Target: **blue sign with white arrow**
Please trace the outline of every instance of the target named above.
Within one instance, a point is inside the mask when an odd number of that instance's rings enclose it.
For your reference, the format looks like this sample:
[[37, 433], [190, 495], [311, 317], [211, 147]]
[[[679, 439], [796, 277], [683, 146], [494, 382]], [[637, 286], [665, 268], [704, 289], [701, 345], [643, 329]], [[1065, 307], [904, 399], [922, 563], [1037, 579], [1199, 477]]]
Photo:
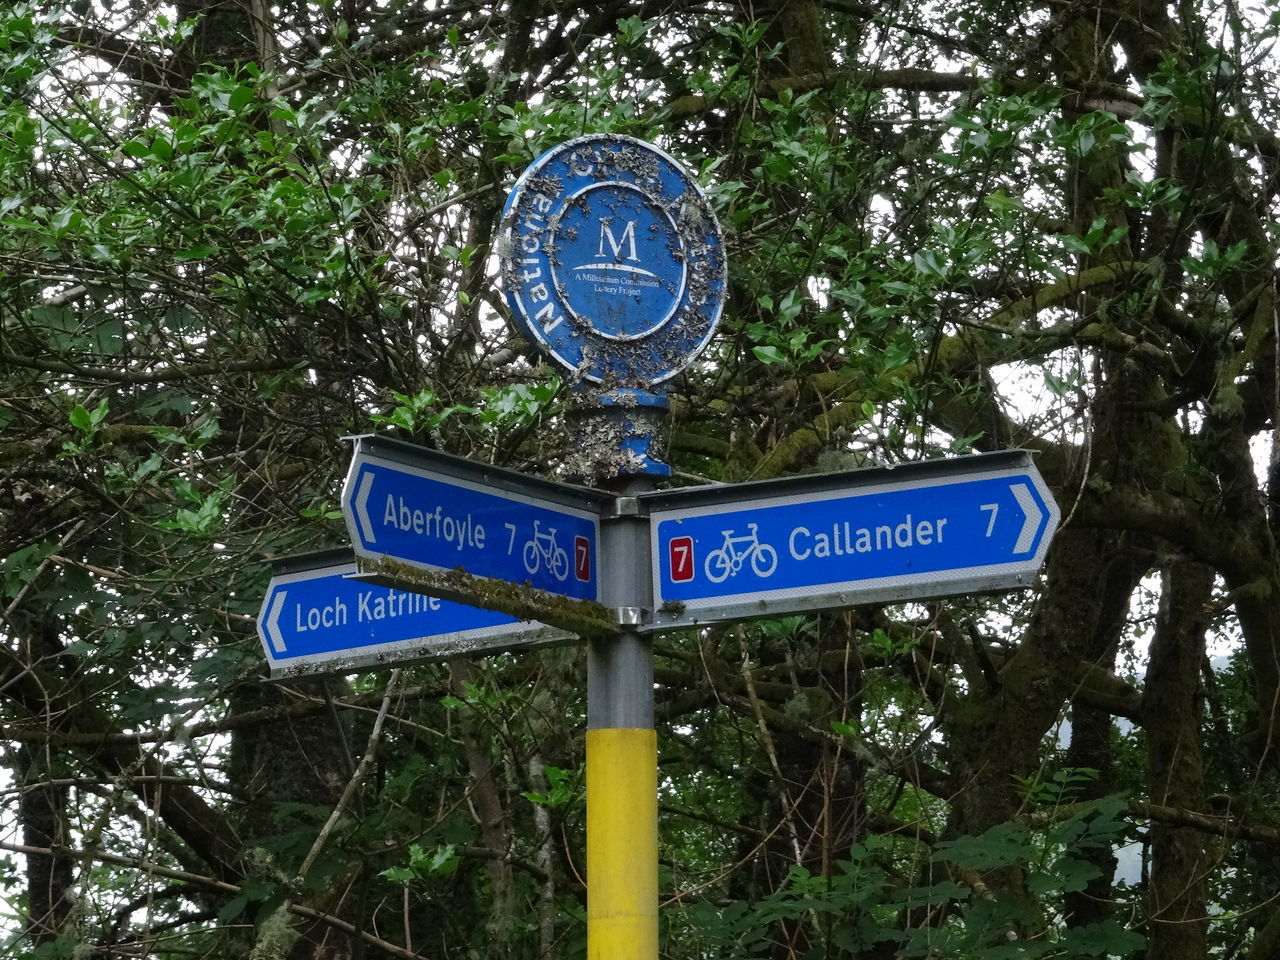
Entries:
[[564, 597], [598, 600], [598, 519], [602, 503], [613, 502], [607, 494], [525, 476], [401, 442], [371, 437], [359, 437], [342, 496], [342, 506], [356, 556], [375, 561], [384, 557], [429, 570], [444, 572], [460, 569], [471, 575], [523, 584]]
[[651, 502], [654, 586], [657, 626], [806, 611], [1026, 586], [1041, 564], [1059, 515], [1055, 502], [1027, 454], [978, 457], [824, 477], [802, 477], [768, 483], [671, 492], [642, 498]]
[[357, 571], [349, 549], [292, 559], [279, 565], [263, 602], [256, 626], [274, 678], [322, 672], [341, 672], [393, 663], [479, 653], [490, 653], [570, 638], [565, 631], [491, 611], [349, 578]]

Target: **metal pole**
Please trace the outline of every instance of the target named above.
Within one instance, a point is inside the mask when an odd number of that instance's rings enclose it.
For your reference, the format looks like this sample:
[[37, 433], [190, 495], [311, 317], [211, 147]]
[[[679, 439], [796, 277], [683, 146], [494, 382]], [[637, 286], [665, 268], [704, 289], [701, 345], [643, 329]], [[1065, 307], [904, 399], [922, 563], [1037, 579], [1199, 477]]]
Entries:
[[601, 600], [615, 611], [620, 627], [618, 634], [588, 641], [588, 728], [586, 736], [588, 960], [656, 960], [658, 953], [658, 906], [657, 753], [654, 721], [652, 645], [636, 630], [646, 611], [636, 603], [647, 603], [651, 591], [648, 528], [632, 496], [655, 486], [655, 476], [635, 476], [621, 481], [618, 515], [601, 523], [602, 555], [611, 559], [607, 570], [602, 566]]

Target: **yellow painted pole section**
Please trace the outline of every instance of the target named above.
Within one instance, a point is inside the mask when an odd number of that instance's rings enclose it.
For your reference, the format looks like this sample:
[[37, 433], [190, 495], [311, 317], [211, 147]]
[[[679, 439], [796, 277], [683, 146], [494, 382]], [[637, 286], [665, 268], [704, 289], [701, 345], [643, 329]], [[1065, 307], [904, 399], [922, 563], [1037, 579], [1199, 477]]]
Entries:
[[658, 960], [657, 784], [656, 732], [652, 729], [593, 729], [586, 732], [587, 877], [588, 960]]

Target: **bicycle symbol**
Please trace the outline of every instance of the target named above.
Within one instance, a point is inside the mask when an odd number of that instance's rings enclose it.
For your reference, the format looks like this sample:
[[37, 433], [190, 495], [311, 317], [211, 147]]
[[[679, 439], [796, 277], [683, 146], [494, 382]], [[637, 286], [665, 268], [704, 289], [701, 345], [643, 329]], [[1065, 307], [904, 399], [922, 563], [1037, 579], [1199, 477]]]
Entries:
[[704, 566], [705, 575], [710, 582], [719, 583], [740, 571], [745, 563], [749, 560], [753, 573], [758, 577], [765, 578], [771, 575], [776, 568], [778, 559], [776, 550], [768, 544], [759, 542], [757, 523], [749, 523], [747, 535], [733, 536], [733, 530], [724, 530], [724, 543], [720, 548], [707, 554]]
[[556, 543], [556, 528], [547, 528], [547, 532], [540, 532], [540, 523], [535, 519], [533, 539], [525, 543], [523, 550], [523, 560], [526, 571], [531, 575], [536, 574], [544, 563], [548, 571], [559, 581], [563, 581], [567, 578], [569, 570], [569, 560], [567, 551]]

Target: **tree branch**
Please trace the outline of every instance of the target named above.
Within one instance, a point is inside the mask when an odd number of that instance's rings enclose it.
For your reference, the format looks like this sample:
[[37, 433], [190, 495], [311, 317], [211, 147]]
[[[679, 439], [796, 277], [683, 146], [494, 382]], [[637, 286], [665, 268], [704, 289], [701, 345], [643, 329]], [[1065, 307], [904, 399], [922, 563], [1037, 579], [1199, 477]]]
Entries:
[[[102, 851], [92, 851], [70, 848], [34, 847], [0, 841], [0, 850], [26, 855], [51, 856], [56, 853], [69, 855], [79, 859], [90, 859], [140, 870], [151, 875], [177, 880], [232, 896], [240, 895], [242, 889], [239, 885], [211, 877], [171, 868], [137, 857], [129, 857]], [[301, 916], [316, 920], [358, 937], [390, 955], [408, 960], [422, 960], [422, 954], [409, 951], [382, 939], [339, 918], [299, 904], [288, 904], [289, 911]]]
[[247, 361], [226, 361], [177, 365], [146, 370], [135, 370], [105, 367], [91, 367], [66, 361], [26, 356], [0, 351], [0, 363], [93, 380], [126, 384], [142, 384], [180, 381], [219, 374], [271, 372], [296, 368], [312, 367], [331, 370], [335, 366], [331, 361], [304, 357], [294, 357]]
[[[219, 720], [130, 734], [115, 732], [56, 732], [42, 726], [13, 725], [0, 727], [0, 738], [23, 743], [46, 743], [58, 746], [80, 746], [91, 747], [120, 744], [134, 745], [168, 742], [186, 742], [199, 737], [221, 734], [275, 722], [313, 715], [327, 710], [327, 702], [321, 698], [303, 697], [292, 703], [239, 713]], [[333, 702], [336, 708], [362, 710], [381, 703], [382, 693], [372, 693]], [[427, 685], [407, 689], [400, 694], [402, 700], [431, 699], [444, 695], [448, 690], [443, 686]], [[392, 715], [388, 720], [394, 723], [398, 719]]]
[[[1280, 828], [1268, 825], [1251, 824], [1232, 818], [1143, 801], [1133, 800], [1126, 803], [1125, 814], [1135, 818], [1155, 821], [1172, 826], [1185, 827], [1229, 839], [1269, 844], [1280, 844]], [[1087, 803], [1069, 804], [1030, 814], [1022, 818], [1030, 827], [1043, 827], [1069, 819], [1085, 808]]]

